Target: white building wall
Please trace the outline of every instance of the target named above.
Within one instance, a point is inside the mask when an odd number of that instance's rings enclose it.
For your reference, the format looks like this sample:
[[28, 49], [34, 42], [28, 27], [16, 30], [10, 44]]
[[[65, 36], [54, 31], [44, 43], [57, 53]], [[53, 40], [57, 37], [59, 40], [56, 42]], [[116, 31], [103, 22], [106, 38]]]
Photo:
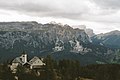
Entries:
[[12, 65], [10, 67], [11, 70], [13, 70], [17, 68], [19, 64], [17, 63], [12, 63]]
[[27, 63], [27, 54], [22, 54], [20, 57], [23, 62], [26, 63]]
[[44, 63], [39, 59], [36, 60], [36, 61], [31, 64], [30, 65], [31, 70], [33, 67], [34, 66], [41, 66], [46, 64]]

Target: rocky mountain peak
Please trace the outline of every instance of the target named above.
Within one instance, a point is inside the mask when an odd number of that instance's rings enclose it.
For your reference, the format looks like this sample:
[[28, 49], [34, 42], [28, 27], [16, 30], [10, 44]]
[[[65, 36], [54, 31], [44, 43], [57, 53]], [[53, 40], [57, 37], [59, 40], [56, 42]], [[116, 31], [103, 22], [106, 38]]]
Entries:
[[[69, 41], [72, 41], [77, 40], [77, 45], [79, 46], [78, 42], [79, 43], [85, 43], [85, 44], [90, 42], [90, 40], [88, 36], [85, 32], [84, 30], [76, 29], [74, 29], [68, 25], [60, 25], [56, 23], [40, 24], [36, 22], [11, 22], [5, 23], [5, 21], [3, 25], [3, 23], [0, 23], [0, 48], [3, 49], [1, 48], [12, 50], [14, 51], [15, 50], [18, 48], [19, 50], [17, 51], [21, 51], [27, 49], [31, 48], [30, 49], [30, 53], [34, 53], [34, 51], [37, 51], [38, 54], [41, 50], [51, 50], [60, 51], [68, 49], [68, 48], [71, 49], [72, 49], [73, 46], [72, 45], [71, 48], [67, 45], [70, 45]], [[17, 47], [18, 46], [20, 47]]]
[[78, 28], [85, 31], [88, 36], [91, 37], [95, 35], [92, 29], [88, 28], [87, 29], [85, 25], [75, 25], [72, 27], [77, 28]]

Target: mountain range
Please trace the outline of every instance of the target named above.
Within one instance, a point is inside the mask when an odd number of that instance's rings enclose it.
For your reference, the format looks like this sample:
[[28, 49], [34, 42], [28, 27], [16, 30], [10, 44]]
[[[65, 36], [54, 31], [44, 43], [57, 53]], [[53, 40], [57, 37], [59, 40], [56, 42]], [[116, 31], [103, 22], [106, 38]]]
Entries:
[[0, 22], [0, 61], [2, 62], [6, 60], [10, 60], [19, 55], [22, 51], [26, 51], [30, 58], [31, 57], [35, 55], [40, 57], [44, 57], [48, 55], [51, 55], [54, 59], [58, 60], [63, 59], [72, 59], [79, 60], [81, 64], [90, 64], [101, 63], [99, 64], [106, 63], [119, 63], [119, 51], [120, 45], [118, 44], [120, 41], [120, 32], [118, 31], [113, 31], [109, 33], [96, 35], [95, 34], [91, 36], [91, 31], [89, 36], [89, 31], [83, 29], [77, 28], [73, 28], [70, 26], [66, 24], [67, 25], [64, 25], [56, 23], [50, 23], [44, 24], [38, 23], [34, 21], [30, 21], [32, 22]]
[[93, 42], [93, 43], [98, 44], [99, 44], [109, 47], [116, 48], [120, 48], [120, 43], [119, 45], [120, 41], [120, 31], [116, 30], [114, 31], [113, 31], [103, 34], [104, 33], [96, 35], [91, 38]]

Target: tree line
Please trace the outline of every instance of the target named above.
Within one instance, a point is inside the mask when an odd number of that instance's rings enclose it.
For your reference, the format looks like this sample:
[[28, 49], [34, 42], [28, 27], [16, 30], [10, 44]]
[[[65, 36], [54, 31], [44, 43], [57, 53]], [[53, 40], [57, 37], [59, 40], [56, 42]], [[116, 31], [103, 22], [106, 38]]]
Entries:
[[118, 64], [93, 64], [84, 66], [80, 65], [80, 62], [76, 60], [69, 60], [65, 59], [57, 61], [53, 59], [49, 54], [45, 59], [44, 57], [44, 61], [46, 65], [44, 66], [40, 69], [35, 69], [31, 70], [23, 66], [20, 66], [17, 68], [17, 72], [14, 74], [11, 72], [8, 66], [8, 63], [0, 64], [0, 80], [16, 80], [15, 77], [16, 75], [18, 78], [18, 80], [84, 80], [88, 79], [95, 80], [120, 80], [120, 65]]

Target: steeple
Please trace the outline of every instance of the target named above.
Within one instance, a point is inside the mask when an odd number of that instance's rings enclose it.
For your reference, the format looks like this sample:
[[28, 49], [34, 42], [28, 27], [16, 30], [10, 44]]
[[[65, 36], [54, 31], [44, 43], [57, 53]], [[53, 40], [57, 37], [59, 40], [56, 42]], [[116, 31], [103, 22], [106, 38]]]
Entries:
[[23, 51], [20, 57], [21, 60], [25, 63], [27, 63], [27, 55], [25, 51]]

